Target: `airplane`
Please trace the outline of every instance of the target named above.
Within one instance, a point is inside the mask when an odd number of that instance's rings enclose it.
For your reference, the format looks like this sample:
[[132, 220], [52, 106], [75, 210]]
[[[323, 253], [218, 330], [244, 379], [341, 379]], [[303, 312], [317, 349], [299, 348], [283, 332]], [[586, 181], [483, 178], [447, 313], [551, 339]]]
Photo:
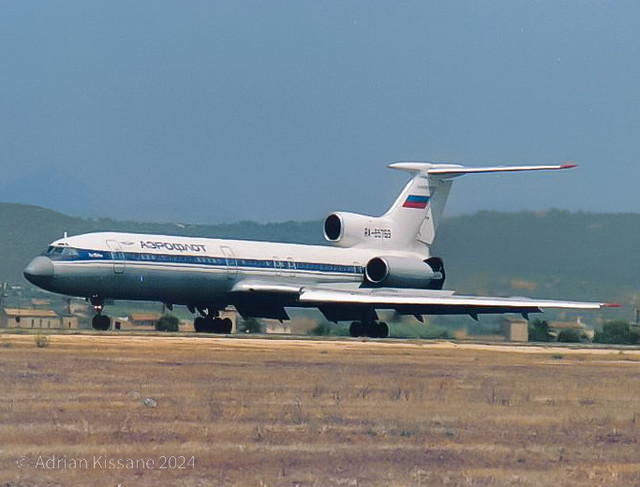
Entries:
[[477, 320], [480, 314], [520, 313], [524, 316], [554, 308], [596, 310], [613, 305], [605, 303], [507, 297], [488, 297], [458, 294], [444, 288], [446, 274], [442, 258], [431, 255], [430, 251], [454, 178], [466, 175], [510, 172], [563, 170], [573, 168], [575, 164], [479, 167], [427, 162], [395, 162], [388, 167], [410, 173], [411, 178], [387, 212], [378, 217], [346, 212], [332, 212], [324, 221], [324, 236], [330, 246], [107, 232], [92, 233], [62, 238], [51, 243], [43, 254], [34, 258], [24, 270], [24, 277], [34, 285], [51, 292], [86, 298], [94, 306], [93, 329], [109, 330], [111, 318], [103, 313], [105, 302], [118, 299], [162, 302], [170, 309], [175, 305], [184, 305], [195, 315], [194, 325], [196, 332], [231, 333], [231, 320], [219, 318], [222, 311], [232, 306], [244, 318], [289, 319], [287, 308], [317, 308], [330, 322], [351, 321], [350, 335], [383, 338], [389, 336], [389, 326], [378, 318], [378, 310], [390, 310], [422, 320], [424, 314], [468, 315]]

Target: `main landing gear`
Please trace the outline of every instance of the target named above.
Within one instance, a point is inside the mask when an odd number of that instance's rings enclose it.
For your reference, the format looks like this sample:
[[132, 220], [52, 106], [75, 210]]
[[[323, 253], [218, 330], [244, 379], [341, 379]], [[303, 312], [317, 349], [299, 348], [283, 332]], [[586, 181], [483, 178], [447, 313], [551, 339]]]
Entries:
[[198, 310], [203, 316], [194, 319], [194, 327], [196, 332], [203, 333], [230, 334], [232, 330], [233, 326], [232, 320], [229, 318], [220, 318], [217, 310], [214, 311], [209, 308], [206, 313], [202, 308]]
[[389, 336], [389, 328], [386, 322], [372, 321], [355, 321], [351, 323], [349, 331], [352, 337], [385, 338]]
[[194, 319], [194, 327], [196, 332], [227, 334], [231, 333], [232, 329], [232, 323], [231, 319], [227, 318], [222, 319], [217, 317], [213, 318], [208, 316], [206, 317], [199, 317]]
[[102, 314], [104, 306], [104, 299], [99, 296], [95, 295], [90, 297], [90, 301], [94, 308], [96, 315], [92, 319], [92, 327], [96, 330], [105, 331], [109, 329], [111, 325], [111, 320], [109, 316]]

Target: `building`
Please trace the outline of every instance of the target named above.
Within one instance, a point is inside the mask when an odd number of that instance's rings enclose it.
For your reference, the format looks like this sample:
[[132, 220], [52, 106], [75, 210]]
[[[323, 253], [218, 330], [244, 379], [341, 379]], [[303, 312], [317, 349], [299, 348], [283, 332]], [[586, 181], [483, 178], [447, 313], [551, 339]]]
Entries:
[[593, 330], [587, 328], [580, 317], [573, 321], [553, 321], [549, 322], [549, 332], [556, 340], [562, 332], [574, 332], [578, 337], [585, 338], [592, 340], [594, 338], [594, 334]]
[[[2, 328], [19, 329], [61, 329], [61, 318], [52, 310], [42, 309], [28, 309], [4, 308], [0, 316], [0, 323]], [[77, 319], [75, 326], [77, 329]]]
[[277, 320], [264, 320], [264, 332], [267, 334], [292, 334], [291, 328], [291, 324], [288, 322], [281, 322]]
[[136, 329], [150, 329], [155, 329], [156, 325], [162, 316], [162, 313], [157, 313], [151, 312], [145, 313], [139, 312], [141, 313], [131, 313], [128, 321]]
[[525, 319], [508, 316], [504, 316], [502, 323], [502, 333], [505, 338], [505, 340], [515, 342], [527, 342], [529, 338], [528, 325], [528, 321]]
[[586, 325], [582, 322], [581, 318], [577, 318], [577, 320], [573, 321], [553, 321], [549, 322], [549, 329], [557, 331], [570, 330], [574, 330], [580, 332], [586, 329]]
[[79, 327], [79, 320], [77, 316], [70, 315], [66, 315], [61, 317], [61, 329], [67, 330], [72, 329], [78, 329]]
[[161, 313], [147, 312], [138, 312], [130, 314], [130, 316], [112, 318], [112, 329], [116, 330], [139, 331], [152, 331], [156, 329], [156, 325], [162, 315]]

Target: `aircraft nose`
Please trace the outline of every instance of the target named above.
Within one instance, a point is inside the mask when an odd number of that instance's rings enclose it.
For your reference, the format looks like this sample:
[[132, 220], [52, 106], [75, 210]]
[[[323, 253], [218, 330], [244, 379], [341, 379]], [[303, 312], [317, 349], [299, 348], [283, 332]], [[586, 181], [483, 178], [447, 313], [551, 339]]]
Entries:
[[53, 264], [50, 258], [43, 256], [38, 256], [32, 260], [24, 270], [24, 276], [28, 281], [37, 286], [41, 287], [51, 281], [54, 275], [54, 269]]

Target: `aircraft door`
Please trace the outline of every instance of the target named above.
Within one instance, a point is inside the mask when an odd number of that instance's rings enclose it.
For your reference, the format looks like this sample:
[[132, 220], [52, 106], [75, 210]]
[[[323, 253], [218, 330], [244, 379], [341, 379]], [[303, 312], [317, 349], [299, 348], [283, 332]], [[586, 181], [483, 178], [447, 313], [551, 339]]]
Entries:
[[120, 245], [117, 241], [111, 240], [107, 240], [107, 245], [111, 251], [111, 257], [114, 262], [113, 266], [113, 270], [115, 274], [123, 274], [125, 269], [125, 265], [124, 263], [125, 259], [124, 254]]
[[231, 280], [237, 278], [237, 261], [234, 254], [232, 249], [227, 246], [222, 246], [221, 249], [224, 255], [226, 260], [227, 274], [227, 278]]

